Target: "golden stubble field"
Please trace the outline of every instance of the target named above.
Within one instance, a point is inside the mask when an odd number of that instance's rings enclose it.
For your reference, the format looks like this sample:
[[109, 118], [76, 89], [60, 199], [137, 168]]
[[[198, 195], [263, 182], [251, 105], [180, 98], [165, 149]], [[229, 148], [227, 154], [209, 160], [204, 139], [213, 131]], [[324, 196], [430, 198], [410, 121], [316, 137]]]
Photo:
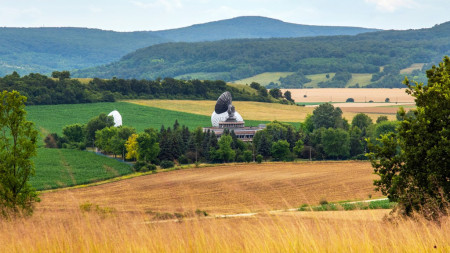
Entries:
[[37, 212], [46, 212], [52, 210], [60, 211], [78, 209], [80, 204], [89, 202], [114, 208], [118, 211], [128, 213], [152, 211], [163, 212], [180, 212], [193, 211], [197, 209], [204, 210], [212, 214], [229, 214], [247, 212], [257, 212], [298, 207], [302, 204], [318, 204], [321, 199], [329, 201], [357, 200], [368, 199], [368, 196], [381, 197], [380, 193], [374, 192], [373, 180], [377, 177], [372, 174], [373, 170], [368, 162], [345, 161], [323, 162], [273, 163], [228, 165], [203, 168], [180, 170], [139, 177], [93, 187], [50, 192], [42, 194], [42, 202], [38, 205]]
[[[263, 164], [233, 165], [181, 170], [155, 174], [86, 188], [61, 190], [43, 193], [33, 217], [8, 221], [0, 220], [0, 252], [449, 252], [450, 219], [444, 219], [440, 225], [422, 220], [400, 220], [397, 224], [383, 220], [389, 211], [381, 210], [318, 212], [266, 212], [275, 209], [295, 207], [302, 203], [316, 204], [322, 198], [332, 201], [356, 199], [367, 199], [368, 194], [378, 197], [373, 191], [372, 181], [374, 176], [368, 162], [336, 162], [272, 163]], [[172, 220], [153, 220], [145, 211], [149, 209], [156, 211], [186, 211], [193, 208], [198, 208], [209, 211], [209, 216]], [[118, 210], [107, 214], [95, 211], [85, 212], [80, 210], [79, 205], [87, 202], [98, 204], [103, 208], [108, 207]], [[245, 212], [262, 211], [257, 216], [217, 218], [216, 214]]]
[[[385, 102], [385, 98], [389, 98], [392, 103], [414, 103], [414, 97], [411, 96], [405, 93], [406, 88], [395, 88], [391, 89], [387, 88], [311, 88], [313, 89], [281, 89], [283, 93], [287, 90], [291, 92], [293, 99], [297, 102], [345, 102], [349, 98], [353, 98], [355, 102], [368, 102], [371, 100], [376, 103], [379, 102]], [[368, 103], [367, 107], [374, 106], [377, 104]]]
[[[285, 105], [276, 103], [268, 103], [244, 101], [233, 101], [236, 111], [240, 113], [245, 120], [250, 120], [271, 121], [276, 120], [286, 122], [303, 122], [308, 114], [312, 114], [314, 107], [289, 105]], [[210, 116], [213, 112], [216, 101], [182, 100], [127, 100], [124, 102], [170, 110]], [[380, 104], [376, 107], [371, 103], [364, 103], [362, 107], [361, 104], [355, 103], [353, 107], [347, 107], [347, 104], [340, 104], [335, 106], [340, 106], [343, 112], [343, 117], [351, 121], [356, 114], [361, 112], [365, 113], [375, 121], [379, 116], [383, 115], [387, 116], [390, 120], [395, 120], [395, 115], [398, 109], [398, 104]]]

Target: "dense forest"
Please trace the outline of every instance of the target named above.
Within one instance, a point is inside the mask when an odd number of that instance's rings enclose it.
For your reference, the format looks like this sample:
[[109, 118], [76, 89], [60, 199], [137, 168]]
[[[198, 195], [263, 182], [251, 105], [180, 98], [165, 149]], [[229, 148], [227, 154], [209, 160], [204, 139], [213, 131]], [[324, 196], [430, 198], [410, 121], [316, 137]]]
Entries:
[[81, 83], [79, 80], [70, 78], [70, 72], [66, 71], [58, 72], [57, 71], [52, 73], [53, 79], [44, 75], [33, 73], [22, 77], [15, 72], [0, 79], [0, 90], [5, 90], [9, 91], [16, 90], [28, 98], [27, 104], [32, 105], [55, 104], [68, 104], [102, 102], [112, 102], [118, 99], [132, 99], [136, 98], [145, 99], [153, 99], [157, 98], [166, 99], [203, 99], [216, 100], [223, 92], [228, 91], [232, 92], [234, 100], [269, 102], [276, 101], [288, 103], [281, 96], [278, 100], [274, 99], [263, 86], [258, 86], [254, 93], [241, 89], [229, 86], [223, 81], [178, 80], [172, 78], [168, 78], [152, 80], [141, 80], [131, 79], [129, 80], [114, 78], [106, 80], [97, 78], [92, 79], [89, 83]]
[[175, 77], [188, 74], [207, 73], [213, 76], [216, 72], [224, 81], [237, 80], [265, 72], [299, 72], [304, 75], [311, 74], [335, 72], [364, 73], [379, 73], [381, 67], [391, 71], [383, 71], [378, 80], [378, 87], [384, 87], [383, 80], [393, 79], [381, 77], [390, 75], [396, 77], [396, 71], [409, 66], [413, 63], [431, 63], [438, 62], [442, 56], [450, 53], [450, 22], [427, 29], [396, 31], [383, 31], [367, 33], [351, 36], [292, 38], [226, 40], [211, 42], [185, 43], [168, 43], [155, 45], [141, 49], [125, 56], [119, 61], [103, 66], [77, 71], [74, 76], [82, 77], [97, 76], [101, 78], [109, 78], [113, 77], [154, 79], [160, 77]]
[[82, 69], [112, 62], [118, 60], [123, 56], [137, 49], [165, 42], [183, 41], [188, 42], [209, 41], [238, 38], [259, 38], [296, 37], [324, 35], [351, 35], [376, 30], [371, 29], [352, 27], [342, 27], [314, 26], [286, 23], [279, 20], [261, 17], [239, 17], [231, 19], [212, 22], [176, 29], [156, 31], [118, 32], [97, 29], [62, 27], [22, 28], [14, 28], [0, 27], [0, 77], [15, 71], [22, 75], [34, 72], [45, 74], [62, 70]]

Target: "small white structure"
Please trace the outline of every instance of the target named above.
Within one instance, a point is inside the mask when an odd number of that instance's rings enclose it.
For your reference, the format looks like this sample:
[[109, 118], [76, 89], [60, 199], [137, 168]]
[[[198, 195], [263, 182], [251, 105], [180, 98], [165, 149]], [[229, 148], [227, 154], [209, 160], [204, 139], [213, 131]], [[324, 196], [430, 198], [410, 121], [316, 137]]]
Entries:
[[122, 126], [122, 117], [118, 111], [116, 110], [113, 111], [108, 114], [108, 116], [112, 116], [114, 119], [114, 124], [115, 122], [114, 126], [117, 127]]
[[[229, 117], [229, 116], [228, 112], [226, 112], [218, 114], [214, 111], [212, 114], [211, 118], [211, 122], [213, 127], [219, 127], [219, 122], [226, 122]], [[236, 119], [236, 121], [243, 121], [243, 119], [241, 115], [237, 112], [234, 112], [234, 115]]]

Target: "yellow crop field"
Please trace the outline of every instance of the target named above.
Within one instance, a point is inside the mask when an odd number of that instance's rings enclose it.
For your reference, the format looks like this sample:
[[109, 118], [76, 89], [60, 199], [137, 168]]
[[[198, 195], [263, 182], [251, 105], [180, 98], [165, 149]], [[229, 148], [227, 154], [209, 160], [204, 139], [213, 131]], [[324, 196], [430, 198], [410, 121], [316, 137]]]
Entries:
[[[62, 207], [66, 210], [76, 210], [81, 203], [90, 202], [105, 206], [112, 207], [122, 212], [144, 212], [149, 210], [161, 212], [179, 212], [192, 211], [199, 209], [215, 214], [249, 212], [298, 207], [302, 204], [318, 204], [321, 199], [329, 201], [358, 200], [367, 199], [370, 194], [373, 198], [381, 197], [380, 193], [374, 192], [372, 183], [375, 176], [369, 162], [344, 161], [340, 162], [331, 162], [271, 163], [230, 165], [196, 169], [180, 170], [152, 175], [139, 177], [92, 187], [45, 193], [38, 208], [38, 212], [42, 210], [56, 210]], [[72, 201], [67, 203], [68, 195]]]
[[[306, 118], [308, 114], [312, 114], [314, 107], [289, 105], [285, 105], [276, 103], [267, 103], [244, 101], [233, 101], [233, 105], [236, 107], [236, 111], [240, 113], [245, 120], [271, 121], [276, 120], [284, 122], [303, 122]], [[182, 100], [124, 100], [127, 102], [147, 106], [170, 110], [210, 116], [213, 112], [216, 101]], [[375, 120], [382, 115], [388, 116], [389, 120], [394, 120], [396, 112], [398, 108], [375, 107], [378, 109], [373, 109], [371, 103], [363, 104], [366, 106], [355, 106], [359, 103], [354, 103], [355, 108], [350, 108], [344, 107], [340, 104], [335, 106], [342, 107], [343, 113], [343, 117], [351, 121], [356, 114], [361, 112], [366, 113], [374, 120]], [[384, 102], [383, 106], [390, 105], [385, 103]], [[347, 106], [347, 104], [342, 105]]]
[[[154, 174], [86, 188], [61, 190], [43, 193], [34, 215], [30, 218], [7, 220], [0, 220], [0, 252], [450, 252], [450, 218], [443, 219], [440, 225], [423, 220], [399, 220], [395, 224], [384, 219], [390, 210], [327, 211], [323, 212], [276, 211], [272, 210], [295, 207], [303, 203], [317, 203], [321, 197], [331, 201], [368, 198], [367, 194], [373, 194], [373, 174], [368, 162], [345, 162], [332, 162], [276, 163], [220, 166], [208, 168], [197, 168]], [[238, 215], [221, 218], [220, 214], [240, 213], [258, 212], [251, 216]], [[201, 215], [182, 216], [197, 209]]]
[[[292, 105], [284, 105], [276, 103], [268, 103], [244, 101], [233, 101], [233, 105], [235, 106], [237, 112], [246, 120], [250, 120], [271, 121], [275, 120], [287, 122], [300, 122], [305, 120], [307, 113], [311, 114], [314, 108], [308, 108]], [[213, 113], [216, 101], [182, 100], [127, 100], [126, 102], [158, 108], [191, 113], [209, 116]]]
[[[406, 94], [405, 89], [373, 88], [317, 88], [319, 89], [282, 89], [283, 94], [287, 90], [291, 92], [293, 99], [297, 102], [346, 102], [347, 98], [353, 98], [355, 102], [359, 103], [362, 102], [368, 102], [372, 100], [374, 102], [383, 102], [384, 104], [386, 98], [389, 98], [392, 103], [414, 103], [414, 97]], [[372, 103], [366, 103], [366, 107], [370, 107]]]

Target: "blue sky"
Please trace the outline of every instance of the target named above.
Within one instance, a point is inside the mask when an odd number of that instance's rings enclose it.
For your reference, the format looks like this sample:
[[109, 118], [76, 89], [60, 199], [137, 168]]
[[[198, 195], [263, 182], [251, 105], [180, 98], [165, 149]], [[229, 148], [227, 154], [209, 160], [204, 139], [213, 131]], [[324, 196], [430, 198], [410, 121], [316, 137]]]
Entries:
[[242, 16], [254, 15], [274, 18], [289, 22], [301, 24], [323, 25], [355, 26], [386, 29], [412, 29], [430, 27], [450, 20], [450, 0], [222, 0], [218, 1], [206, 0], [82, 0], [75, 1], [55, 0], [0, 0], [0, 26], [13, 27], [60, 27], [64, 26], [96, 28], [119, 31], [158, 30], [182, 27], [200, 23]]

